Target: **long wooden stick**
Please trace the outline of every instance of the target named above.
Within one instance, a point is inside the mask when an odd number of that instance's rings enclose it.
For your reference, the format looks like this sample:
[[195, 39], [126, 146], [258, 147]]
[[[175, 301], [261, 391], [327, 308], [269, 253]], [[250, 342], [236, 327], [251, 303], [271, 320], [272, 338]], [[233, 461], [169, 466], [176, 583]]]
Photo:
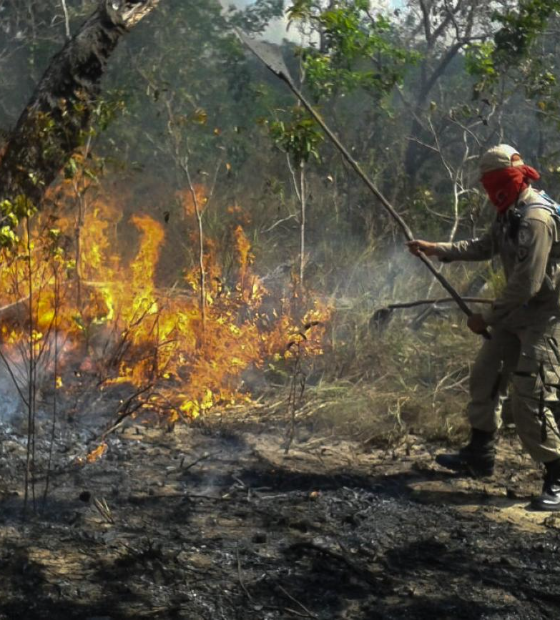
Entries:
[[[388, 305], [387, 309], [407, 309], [423, 305], [438, 305], [436, 304], [455, 302], [454, 298], [448, 297], [450, 298], [427, 299], [411, 301], [412, 302], [396, 302]], [[463, 302], [482, 304], [492, 304], [494, 300], [490, 299], [473, 297], [463, 297]]]
[[[238, 32], [240, 39], [267, 68], [287, 84], [290, 89], [319, 125], [347, 162], [398, 225], [408, 241], [412, 241], [416, 238], [407, 224], [363, 170], [320, 115], [295, 85], [283, 60], [275, 50], [266, 44], [253, 41], [240, 32]], [[473, 313], [460, 295], [444, 276], [437, 270], [425, 254], [419, 253], [419, 258], [454, 300], [465, 314], [470, 317]], [[486, 330], [481, 334], [487, 339], [491, 339], [490, 333]]]

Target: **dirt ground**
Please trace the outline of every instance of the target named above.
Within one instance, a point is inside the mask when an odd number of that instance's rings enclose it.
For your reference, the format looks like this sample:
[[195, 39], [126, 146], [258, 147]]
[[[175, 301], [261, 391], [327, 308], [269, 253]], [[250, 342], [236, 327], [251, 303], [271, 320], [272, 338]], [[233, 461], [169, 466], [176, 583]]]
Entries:
[[560, 617], [560, 517], [526, 510], [530, 495], [540, 489], [540, 472], [522, 453], [515, 438], [506, 435], [500, 442], [498, 473], [492, 481], [462, 480], [433, 464], [433, 455], [443, 448], [410, 436], [396, 448], [385, 450], [316, 435], [302, 427], [288, 455], [284, 454], [284, 429], [267, 422], [246, 424], [234, 419], [215, 420], [202, 425], [177, 427], [174, 432], [135, 422], [111, 438], [107, 454], [96, 463], [59, 470], [53, 482], [47, 503], [22, 519], [22, 462], [24, 447], [20, 436], [5, 432], [0, 443], [0, 619], [53, 619], [108, 620], [143, 618], [249, 620], [300, 618], [363, 620], [409, 618], [537, 619]]

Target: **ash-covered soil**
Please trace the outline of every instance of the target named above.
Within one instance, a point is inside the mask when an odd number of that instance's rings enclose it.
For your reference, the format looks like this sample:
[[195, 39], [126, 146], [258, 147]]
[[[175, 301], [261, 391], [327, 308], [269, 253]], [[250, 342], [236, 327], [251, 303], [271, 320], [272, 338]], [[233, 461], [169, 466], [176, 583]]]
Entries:
[[514, 437], [501, 439], [499, 471], [493, 481], [462, 480], [439, 469], [431, 459], [441, 446], [429, 446], [413, 436], [392, 450], [375, 449], [330, 437], [319, 437], [302, 428], [288, 455], [283, 452], [283, 432], [264, 425], [237, 425], [232, 421], [178, 428], [172, 433], [135, 422], [111, 438], [107, 454], [94, 464], [62, 468], [53, 479], [48, 501], [22, 521], [24, 444], [16, 433], [3, 433], [0, 468], [0, 619], [125, 619], [148, 618], [233, 620], [301, 618], [366, 620], [383, 619], [535, 619], [560, 617], [560, 517], [525, 510], [532, 493], [540, 489], [540, 472], [522, 453]]

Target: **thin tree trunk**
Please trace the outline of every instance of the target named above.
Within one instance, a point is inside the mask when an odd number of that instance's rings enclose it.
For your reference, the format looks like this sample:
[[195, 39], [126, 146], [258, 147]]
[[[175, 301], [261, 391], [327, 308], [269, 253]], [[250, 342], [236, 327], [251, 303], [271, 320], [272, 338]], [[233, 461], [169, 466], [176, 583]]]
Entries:
[[57, 263], [53, 263], [54, 287], [54, 307], [53, 328], [54, 332], [53, 387], [53, 402], [52, 417], [50, 433], [50, 440], [48, 452], [47, 467], [45, 486], [43, 496], [43, 509], [45, 508], [48, 496], [50, 485], [54, 447], [56, 436], [58, 412], [58, 391], [59, 387], [58, 383], [59, 367], [59, 343], [58, 338], [60, 294], [60, 281]]
[[200, 305], [202, 325], [202, 333], [204, 339], [206, 328], [206, 273], [204, 261], [204, 242], [203, 215], [196, 193], [189, 177], [189, 182], [194, 202], [198, 227], [198, 235], [199, 247], [198, 251], [199, 265], [200, 291]]
[[303, 285], [305, 266], [306, 262], [305, 255], [306, 213], [306, 177], [305, 175], [306, 171], [304, 161], [300, 165], [300, 260], [299, 281], [299, 285], [302, 291], [303, 289]]
[[31, 232], [29, 219], [26, 220], [27, 248], [27, 256], [29, 299], [29, 311], [28, 318], [29, 322], [28, 333], [28, 355], [29, 359], [28, 376], [28, 388], [27, 445], [25, 479], [24, 509], [24, 513], [27, 513], [30, 487], [34, 511], [36, 507], [35, 482], [35, 453], [36, 441], [35, 431], [36, 391], [36, 369], [34, 331], [34, 321], [33, 304], [34, 300], [33, 279], [33, 268], [31, 243]]
[[189, 164], [187, 159], [183, 159], [182, 167], [186, 177], [194, 207], [197, 221], [198, 245], [199, 279], [200, 293], [199, 297], [202, 327], [202, 338], [205, 339], [206, 323], [206, 271], [204, 261], [204, 237], [203, 214], [203, 209], [198, 199], [197, 193], [191, 177]]

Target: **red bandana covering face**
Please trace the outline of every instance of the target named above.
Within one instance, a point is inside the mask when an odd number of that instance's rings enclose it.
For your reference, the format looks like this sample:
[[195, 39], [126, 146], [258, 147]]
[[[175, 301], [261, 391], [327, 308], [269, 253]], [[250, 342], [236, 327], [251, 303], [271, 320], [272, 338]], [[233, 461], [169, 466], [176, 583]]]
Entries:
[[481, 181], [491, 201], [495, 206], [499, 214], [505, 213], [517, 200], [519, 196], [529, 185], [531, 181], [540, 179], [540, 174], [533, 168], [526, 165], [521, 165], [491, 171], [486, 173], [482, 176]]

